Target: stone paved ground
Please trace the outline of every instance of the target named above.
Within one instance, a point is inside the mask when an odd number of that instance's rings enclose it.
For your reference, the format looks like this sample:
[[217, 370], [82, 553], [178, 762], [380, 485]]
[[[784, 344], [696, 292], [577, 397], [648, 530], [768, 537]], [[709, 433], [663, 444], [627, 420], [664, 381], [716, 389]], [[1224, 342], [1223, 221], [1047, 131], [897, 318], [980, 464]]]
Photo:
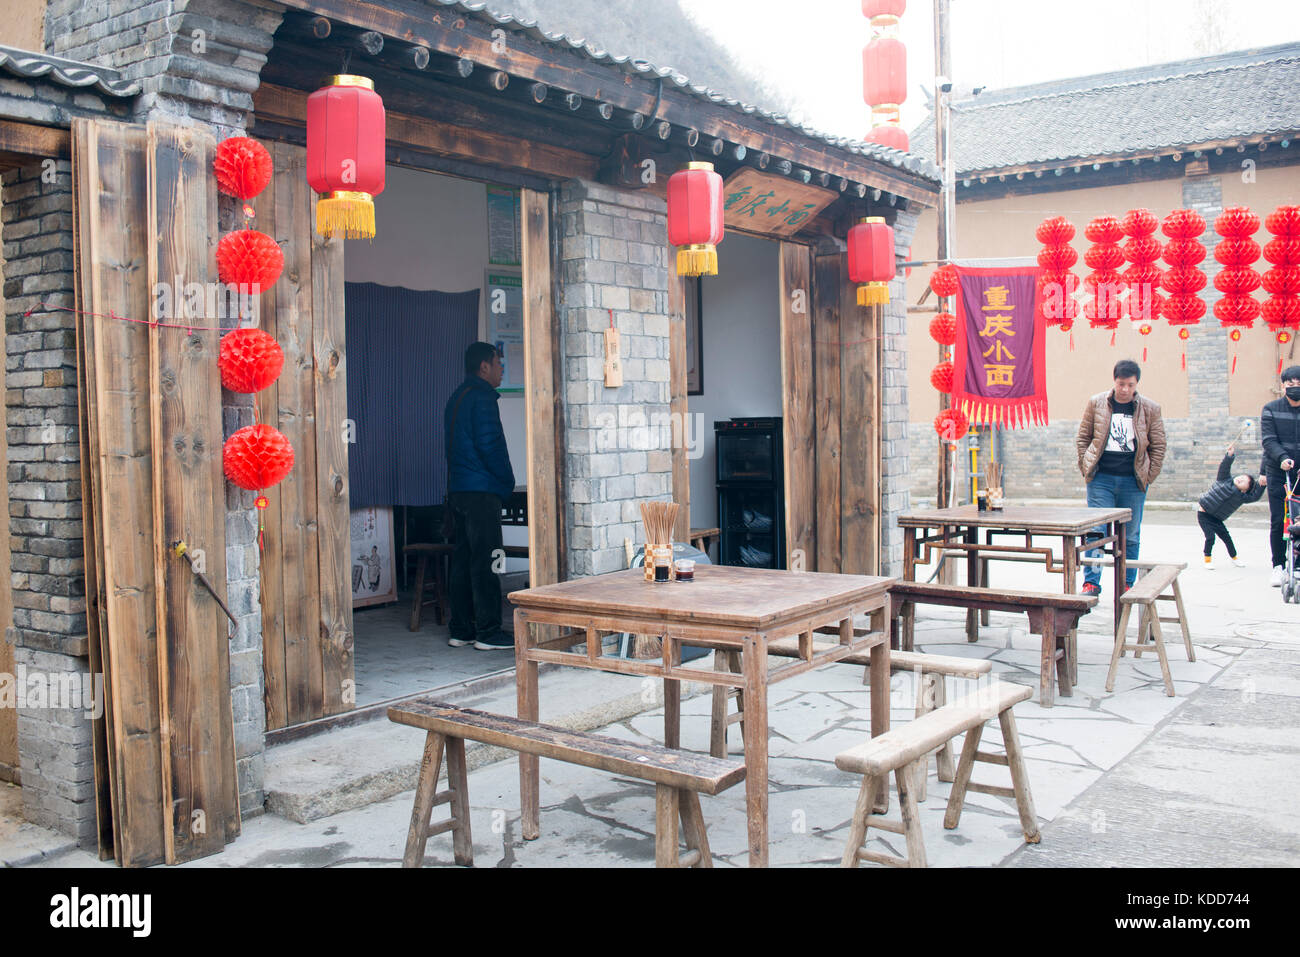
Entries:
[[[959, 829], [944, 832], [941, 822], [950, 785], [938, 782], [932, 762], [921, 818], [930, 866], [1211, 865], [1245, 864], [1300, 865], [1292, 788], [1300, 770], [1297, 742], [1300, 706], [1300, 606], [1285, 606], [1262, 579], [1267, 571], [1256, 558], [1251, 569], [1188, 570], [1183, 577], [1199, 660], [1188, 663], [1179, 644], [1169, 650], [1178, 697], [1165, 697], [1155, 658], [1124, 658], [1113, 695], [1102, 690], [1110, 650], [1108, 610], [1087, 617], [1079, 638], [1079, 688], [1048, 711], [1030, 699], [1015, 709], [1044, 840], [1036, 847], [1023, 846], [1014, 804], [1001, 798], [971, 793]], [[771, 856], [773, 865], [832, 865], [842, 853], [858, 783], [833, 767], [834, 754], [867, 736], [868, 696], [858, 668], [837, 666], [777, 684], [771, 691]], [[468, 776], [477, 866], [651, 866], [653, 862], [653, 789], [554, 761], [543, 763], [541, 839], [519, 841], [517, 763], [507, 760], [475, 770]], [[413, 793], [301, 825], [270, 815], [245, 822], [243, 835], [222, 855], [187, 866], [393, 866], [400, 862]], [[1036, 685], [1037, 644], [1018, 617], [996, 615], [977, 645], [966, 643], [956, 611], [927, 608], [918, 622], [917, 644], [925, 651], [989, 658], [999, 679]], [[717, 866], [745, 864], [744, 790], [739, 787], [702, 802]], [[1182, 518], [1144, 528], [1144, 557], [1195, 560], [1200, 534]], [[683, 746], [707, 750], [709, 699], [701, 695], [683, 703]], [[662, 711], [650, 711], [601, 730], [628, 740], [662, 740]], [[999, 572], [998, 585], [1048, 588], [1041, 572], [1015, 565]], [[896, 677], [890, 720], [910, 719], [910, 677]], [[92, 854], [74, 850], [45, 856], [32, 863], [57, 866], [97, 865]], [[430, 840], [428, 866], [451, 864], [449, 839]], [[1247, 557], [1263, 531], [1243, 523], [1238, 538]], [[1005, 784], [1005, 770], [980, 764], [976, 779]], [[423, 737], [413, 729], [393, 727], [417, 753]], [[902, 850], [897, 838], [886, 833], [876, 847]], [[996, 723], [985, 731], [985, 741], [1000, 741]], [[0, 836], [0, 860], [13, 860]], [[731, 747], [739, 753], [739, 735], [733, 727]]]

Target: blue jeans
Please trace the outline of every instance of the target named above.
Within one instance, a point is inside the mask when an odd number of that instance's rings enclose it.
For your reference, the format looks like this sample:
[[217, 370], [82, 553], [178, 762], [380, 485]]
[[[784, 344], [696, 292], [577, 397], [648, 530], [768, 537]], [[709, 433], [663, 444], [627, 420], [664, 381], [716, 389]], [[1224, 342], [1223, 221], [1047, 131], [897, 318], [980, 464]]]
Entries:
[[[1126, 508], [1131, 510], [1132, 516], [1126, 527], [1126, 559], [1131, 562], [1139, 558], [1140, 529], [1146, 493], [1138, 487], [1136, 477], [1132, 475], [1117, 476], [1098, 472], [1087, 486], [1087, 503], [1088, 507]], [[1087, 565], [1084, 577], [1085, 582], [1100, 587], [1101, 566]], [[1137, 569], [1130, 565], [1126, 570], [1127, 585], [1131, 587], [1136, 581]], [[1106, 526], [1098, 526], [1093, 531], [1100, 536], [1106, 533]], [[1089, 551], [1087, 557], [1101, 557], [1100, 551]]]

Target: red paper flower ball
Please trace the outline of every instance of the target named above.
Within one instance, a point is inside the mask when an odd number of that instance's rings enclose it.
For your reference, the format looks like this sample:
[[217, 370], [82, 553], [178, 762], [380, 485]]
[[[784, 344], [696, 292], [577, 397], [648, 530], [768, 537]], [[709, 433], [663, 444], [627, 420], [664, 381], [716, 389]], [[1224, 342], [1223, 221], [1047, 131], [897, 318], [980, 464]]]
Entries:
[[1227, 266], [1217, 274], [1214, 281], [1215, 288], [1226, 294], [1248, 294], [1259, 288], [1261, 280], [1258, 272], [1248, 266]]
[[943, 298], [951, 297], [957, 293], [959, 286], [959, 281], [955, 266], [950, 264], [939, 267], [930, 278], [930, 287], [936, 295]]
[[1247, 266], [1255, 262], [1260, 257], [1260, 247], [1256, 242], [1248, 238], [1223, 239], [1216, 246], [1214, 252], [1214, 259], [1225, 266]]
[[951, 393], [953, 389], [954, 365], [951, 361], [944, 361], [935, 366], [930, 375], [930, 381], [933, 387], [943, 393]]
[[255, 140], [243, 136], [228, 138], [217, 145], [214, 160], [214, 169], [219, 190], [223, 193], [242, 199], [249, 199], [263, 191], [270, 181], [272, 173], [272, 159], [265, 147]]
[[1204, 301], [1199, 297], [1191, 293], [1172, 296], [1165, 300], [1162, 311], [1171, 326], [1187, 325], [1196, 324], [1205, 313], [1206, 309]]
[[1040, 266], [1051, 272], [1062, 272], [1072, 267], [1078, 260], [1078, 254], [1072, 247], [1066, 244], [1045, 246], [1038, 254], [1037, 261]]
[[1263, 288], [1272, 295], [1290, 296], [1300, 293], [1300, 266], [1277, 266], [1267, 271], [1264, 275], [1262, 281]]
[[252, 288], [255, 294], [270, 288], [279, 277], [283, 269], [284, 259], [282, 250], [270, 236], [256, 230], [246, 229], [229, 233], [220, 240], [216, 254], [219, 280], [224, 284], [242, 285], [246, 284]]
[[1205, 219], [1197, 211], [1190, 209], [1176, 209], [1165, 218], [1162, 224], [1162, 231], [1168, 238], [1182, 240], [1195, 238], [1205, 231], [1206, 225]]
[[1116, 329], [1123, 311], [1118, 302], [1113, 302], [1106, 306], [1099, 313], [1096, 300], [1085, 300], [1083, 308], [1085, 316], [1092, 328]]
[[957, 332], [955, 317], [949, 313], [940, 313], [929, 323], [929, 333], [932, 339], [941, 345], [950, 346], [955, 345]]
[[1161, 317], [1166, 299], [1149, 287], [1131, 292], [1124, 304], [1124, 313], [1129, 319], [1144, 321], [1153, 320]]
[[1171, 240], [1165, 244], [1162, 255], [1165, 262], [1171, 265], [1197, 265], [1206, 258], [1207, 252], [1205, 245], [1195, 238], [1185, 240]]
[[1112, 269], [1097, 269], [1083, 278], [1084, 285], [1095, 292], [1096, 288], [1100, 285], [1117, 285], [1121, 283], [1121, 277], [1119, 273]]
[[1077, 292], [1080, 281], [1079, 277], [1067, 271], [1050, 271], [1042, 273], [1037, 281], [1037, 286], [1040, 296], [1054, 286], [1061, 287], [1052, 290], [1054, 295], [1072, 296]]
[[284, 354], [275, 338], [260, 328], [235, 329], [222, 338], [218, 362], [223, 386], [232, 392], [243, 393], [256, 393], [272, 384], [279, 376], [283, 368]]
[[1122, 248], [1125, 259], [1130, 263], [1139, 264], [1149, 263], [1158, 260], [1161, 256], [1162, 247], [1159, 241], [1150, 236], [1142, 236], [1132, 238], [1125, 242]]
[[1139, 285], [1158, 285], [1162, 275], [1161, 269], [1153, 263], [1134, 264], [1123, 272], [1121, 277], [1124, 283], [1130, 286]]
[[1064, 217], [1059, 216], [1046, 219], [1036, 228], [1035, 235], [1039, 242], [1045, 245], [1058, 245], [1067, 243], [1075, 236], [1075, 228], [1071, 222]]
[[291, 471], [294, 461], [294, 451], [288, 439], [274, 427], [264, 424], [258, 424], [237, 430], [226, 442], [223, 448], [223, 470], [228, 479], [243, 489], [255, 491], [271, 487], [283, 480]]
[[1197, 292], [1205, 287], [1207, 280], [1206, 274], [1194, 266], [1173, 266], [1166, 270], [1162, 279], [1162, 284], [1166, 290], [1173, 294], [1188, 294]]
[[1214, 315], [1224, 327], [1240, 326], [1250, 327], [1260, 311], [1260, 304], [1253, 298], [1247, 295], [1225, 295], [1214, 305]]
[[1113, 270], [1125, 261], [1124, 251], [1119, 247], [1113, 244], [1102, 244], [1091, 246], [1085, 253], [1084, 261], [1089, 268], [1095, 270]]
[[1124, 231], [1118, 220], [1112, 216], [1103, 216], [1092, 219], [1085, 229], [1085, 236], [1090, 242], [1114, 244], [1124, 237]]
[[956, 408], [950, 408], [940, 412], [934, 420], [934, 428], [940, 438], [950, 442], [955, 442], [965, 435], [969, 428], [969, 422], [965, 414]]
[[1286, 327], [1300, 328], [1300, 295], [1273, 296], [1263, 304], [1262, 311], [1263, 318], [1274, 331]]
[[1280, 266], [1289, 265], [1300, 265], [1300, 239], [1292, 238], [1277, 238], [1272, 240], [1264, 246], [1263, 253], [1264, 258], [1271, 264]]
[[1288, 238], [1300, 238], [1300, 206], [1290, 205], [1283, 205], [1278, 208], [1266, 218], [1265, 224], [1268, 231], [1276, 236]]
[[1215, 221], [1215, 231], [1221, 236], [1227, 238], [1248, 238], [1258, 231], [1260, 222], [1258, 217], [1246, 207], [1239, 206], [1226, 209]]
[[1150, 210], [1143, 208], [1139, 208], [1128, 211], [1121, 222], [1121, 227], [1124, 234], [1131, 237], [1151, 236], [1160, 226], [1160, 221]]

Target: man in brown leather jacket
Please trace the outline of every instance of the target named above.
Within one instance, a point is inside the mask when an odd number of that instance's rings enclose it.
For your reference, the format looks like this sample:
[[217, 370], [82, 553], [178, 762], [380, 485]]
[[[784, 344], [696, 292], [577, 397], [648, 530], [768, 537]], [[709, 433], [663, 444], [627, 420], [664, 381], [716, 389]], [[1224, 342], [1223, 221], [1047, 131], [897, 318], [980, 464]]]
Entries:
[[[1140, 531], [1146, 492], [1160, 472], [1166, 450], [1166, 439], [1160, 406], [1136, 392], [1141, 373], [1140, 365], [1131, 360], [1121, 360], [1113, 367], [1114, 389], [1092, 396], [1085, 408], [1076, 440], [1079, 467], [1087, 486], [1088, 507], [1127, 508], [1133, 513], [1126, 530], [1126, 559], [1131, 562], [1139, 557]], [[1084, 594], [1100, 595], [1101, 568], [1090, 564], [1085, 573]], [[1137, 569], [1129, 564], [1126, 584], [1131, 587], [1136, 579]], [[1103, 525], [1094, 530], [1100, 535], [1106, 533]]]

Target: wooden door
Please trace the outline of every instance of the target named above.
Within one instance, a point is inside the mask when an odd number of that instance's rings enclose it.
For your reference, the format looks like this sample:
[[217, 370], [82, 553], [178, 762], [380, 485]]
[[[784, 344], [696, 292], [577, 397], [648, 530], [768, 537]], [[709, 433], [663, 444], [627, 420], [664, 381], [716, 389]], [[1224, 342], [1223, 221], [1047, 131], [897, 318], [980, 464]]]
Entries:
[[155, 291], [163, 284], [215, 283], [216, 193], [211, 172], [215, 141], [203, 130], [158, 124], [146, 127], [79, 119], [72, 127], [80, 409], [90, 668], [105, 673], [106, 713], [95, 725], [96, 792], [102, 851], [109, 842], [123, 866], [176, 863], [217, 852], [240, 832], [230, 694], [227, 618], [172, 544], [183, 539], [219, 590], [225, 585], [225, 483], [221, 468], [222, 416], [216, 320], [186, 315], [184, 295], [172, 296], [175, 318], [194, 318], [193, 328], [166, 327], [142, 321], [155, 316]]
[[280, 379], [257, 395], [259, 420], [283, 431], [295, 449], [295, 468], [268, 496], [260, 578], [267, 729], [272, 730], [349, 710], [355, 705], [353, 612], [348, 578], [350, 537], [347, 453], [346, 363], [342, 239], [326, 240], [315, 233], [315, 195], [306, 182], [305, 149], [289, 143], [269, 143], [274, 163], [273, 182], [256, 200], [256, 227], [274, 237], [284, 251], [286, 268], [271, 292], [262, 295], [261, 327], [277, 338], [286, 356]]
[[779, 256], [780, 333], [783, 392], [783, 443], [786, 537], [786, 569], [811, 571], [816, 561], [816, 446], [812, 327], [812, 260], [810, 247], [797, 243], [781, 242]]

